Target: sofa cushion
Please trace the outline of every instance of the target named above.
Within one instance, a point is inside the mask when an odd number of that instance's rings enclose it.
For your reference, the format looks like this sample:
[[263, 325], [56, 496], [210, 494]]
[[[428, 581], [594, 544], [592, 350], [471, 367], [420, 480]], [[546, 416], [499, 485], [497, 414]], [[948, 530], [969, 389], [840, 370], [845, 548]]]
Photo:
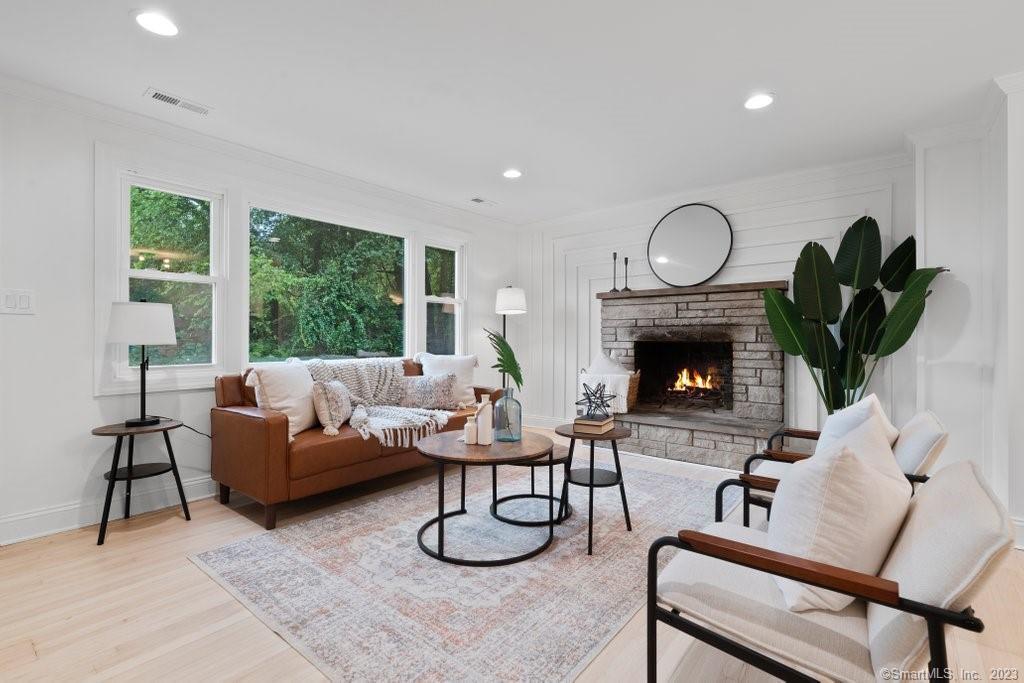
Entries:
[[886, 416], [879, 400], [875, 394], [870, 394], [859, 401], [828, 416], [823, 425], [816, 446], [816, 451], [827, 449], [836, 443], [839, 438], [861, 424], [870, 417], [874, 415], [879, 417], [890, 447], [898, 439], [899, 432]]
[[348, 425], [342, 425], [337, 436], [325, 436], [320, 429], [309, 429], [296, 435], [289, 448], [289, 476], [293, 479], [298, 479], [380, 457], [382, 453], [381, 445], [376, 438], [363, 439], [359, 433]]
[[446, 375], [450, 373], [457, 375], [455, 390], [456, 401], [464, 405], [471, 405], [476, 401], [473, 386], [473, 377], [474, 369], [479, 363], [476, 355], [443, 355], [420, 352], [413, 359], [422, 366], [422, 375]]
[[316, 424], [316, 415], [313, 400], [313, 379], [304, 363], [295, 359], [287, 362], [262, 364], [254, 367], [250, 376], [254, 379], [255, 393], [258, 407], [283, 412], [289, 419], [289, 438], [294, 439], [296, 435]]
[[[658, 576], [658, 598], [660, 603], [678, 610], [687, 618], [814, 676], [846, 681], [874, 681], [869, 652], [864, 602], [856, 601], [838, 612], [817, 610], [795, 613], [788, 609], [772, 575], [687, 551], [679, 551]], [[767, 547], [767, 533], [731, 523], [715, 523], [702, 529], [708, 534], [761, 547]]]
[[[973, 596], [1010, 552], [1015, 534], [1009, 514], [982, 477], [978, 466], [971, 462], [961, 462], [944, 468], [917, 489], [902, 529], [879, 575], [899, 583], [901, 597], [957, 611], [968, 606]], [[927, 638], [926, 624], [922, 618], [873, 603], [868, 606], [868, 626], [872, 661], [876, 669], [889, 668], [904, 670], [916, 667], [926, 650]]]

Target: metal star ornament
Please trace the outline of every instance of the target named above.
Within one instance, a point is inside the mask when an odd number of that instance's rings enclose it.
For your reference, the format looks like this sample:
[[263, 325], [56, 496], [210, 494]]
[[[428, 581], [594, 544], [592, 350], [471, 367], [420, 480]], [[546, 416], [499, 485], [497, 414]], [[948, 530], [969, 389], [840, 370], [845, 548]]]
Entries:
[[584, 417], [591, 419], [601, 419], [610, 417], [610, 401], [616, 397], [616, 395], [605, 393], [605, 383], [600, 383], [592, 388], [584, 382], [583, 387], [584, 396], [581, 400], [577, 401], [575, 405], [580, 406], [584, 406]]

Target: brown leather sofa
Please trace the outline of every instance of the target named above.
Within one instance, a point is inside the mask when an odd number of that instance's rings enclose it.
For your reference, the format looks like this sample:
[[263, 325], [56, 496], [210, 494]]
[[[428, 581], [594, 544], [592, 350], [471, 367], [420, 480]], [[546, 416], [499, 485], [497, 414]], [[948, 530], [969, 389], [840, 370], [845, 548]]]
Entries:
[[[265, 505], [265, 529], [275, 528], [278, 504], [431, 463], [414, 449], [385, 448], [372, 436], [366, 441], [346, 423], [337, 436], [324, 436], [320, 424], [300, 433], [289, 444], [287, 418], [283, 413], [257, 407], [253, 388], [245, 385], [246, 374], [226, 375], [215, 379], [216, 407], [211, 409], [212, 450], [212, 478], [219, 483], [220, 503], [227, 504], [232, 488]], [[467, 408], [452, 415], [445, 427], [445, 431], [462, 429], [473, 408]], [[421, 375], [423, 367], [407, 358], [404, 362], [405, 375]], [[496, 401], [502, 391], [476, 387], [477, 400], [487, 393]]]

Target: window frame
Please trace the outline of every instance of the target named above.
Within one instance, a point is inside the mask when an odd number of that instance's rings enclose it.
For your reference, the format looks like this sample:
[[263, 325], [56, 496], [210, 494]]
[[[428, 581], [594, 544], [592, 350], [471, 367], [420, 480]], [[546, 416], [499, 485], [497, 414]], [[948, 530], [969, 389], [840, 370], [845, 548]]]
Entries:
[[[227, 307], [227, 236], [228, 224], [226, 192], [220, 189], [171, 179], [158, 173], [141, 173], [133, 169], [121, 168], [116, 170], [116, 216], [112, 247], [108, 252], [114, 276], [103, 307], [97, 286], [96, 342], [102, 356], [95, 395], [115, 395], [137, 392], [140, 374], [138, 366], [129, 366], [128, 344], [107, 344], [105, 334], [111, 301], [129, 301], [131, 279], [202, 284], [211, 286], [211, 362], [168, 365], [151, 365], [147, 372], [147, 391], [164, 391], [210, 387], [214, 377], [224, 374], [226, 357], [225, 326]], [[208, 201], [210, 205], [210, 245], [209, 274], [168, 272], [155, 269], [134, 269], [130, 268], [131, 250], [131, 187], [139, 187]]]
[[[465, 353], [466, 345], [466, 314], [467, 300], [465, 294], [466, 289], [465, 272], [465, 257], [466, 243], [432, 238], [425, 241], [419, 251], [421, 268], [418, 287], [421, 299], [422, 319], [420, 325], [421, 344], [417, 348], [421, 351], [426, 351], [427, 335], [427, 303], [451, 304], [454, 308], [455, 324], [455, 343], [454, 354], [461, 355]], [[455, 252], [455, 291], [453, 297], [442, 297], [426, 294], [426, 248], [432, 248]]]

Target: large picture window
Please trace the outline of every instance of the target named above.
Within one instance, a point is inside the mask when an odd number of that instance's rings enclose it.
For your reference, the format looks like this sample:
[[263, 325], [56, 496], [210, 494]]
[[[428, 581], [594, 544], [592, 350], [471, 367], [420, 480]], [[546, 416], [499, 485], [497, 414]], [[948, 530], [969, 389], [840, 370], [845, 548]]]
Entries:
[[[204, 197], [132, 182], [127, 187], [130, 246], [128, 253], [128, 297], [130, 301], [146, 301], [172, 304], [178, 345], [147, 348], [152, 366], [201, 365], [214, 363], [214, 342], [213, 338], [215, 271], [211, 254], [211, 227], [219, 218], [219, 199], [211, 196]], [[141, 361], [140, 347], [129, 347], [128, 365], [137, 367]]]
[[405, 348], [404, 280], [405, 239], [255, 207], [250, 209], [249, 360], [253, 362], [281, 360], [290, 357], [402, 356]]

